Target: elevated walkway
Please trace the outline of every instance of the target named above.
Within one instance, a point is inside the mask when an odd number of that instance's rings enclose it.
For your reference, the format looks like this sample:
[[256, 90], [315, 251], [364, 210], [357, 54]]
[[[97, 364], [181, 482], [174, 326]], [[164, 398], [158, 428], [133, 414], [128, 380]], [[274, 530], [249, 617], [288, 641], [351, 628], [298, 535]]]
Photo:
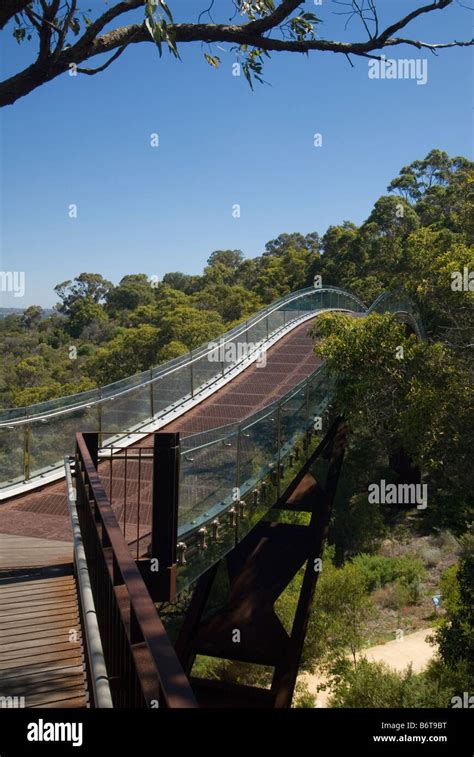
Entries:
[[[227, 365], [219, 350], [206, 346], [167, 365], [94, 392], [47, 403], [49, 407], [13, 409], [0, 418], [0, 454], [3, 467], [11, 465], [0, 505], [0, 705], [9, 706], [23, 696], [25, 707], [89, 707], [85, 670], [89, 681], [91, 658], [83, 650], [84, 610], [80, 616], [74, 572], [69, 508], [74, 494], [55, 460], [72, 454], [74, 434], [79, 431], [75, 462], [80, 503], [79, 518], [95, 604], [115, 706], [193, 707], [197, 703], [189, 685], [195, 654], [208, 654], [274, 666], [272, 691], [228, 687], [195, 679], [193, 685], [200, 705], [287, 707], [290, 703], [316, 579], [310, 561], [322, 554], [332, 502], [343, 453], [333, 448], [344, 425], [329, 424], [330, 384], [307, 332], [315, 316], [335, 309], [359, 316], [371, 312], [393, 312], [421, 337], [423, 330], [411, 305], [396, 295], [379, 298], [369, 312], [356, 297], [335, 288], [294, 292], [221, 338], [224, 345], [252, 345], [249, 356]], [[191, 608], [177, 646], [178, 660], [153, 603], [171, 598], [195, 586]], [[273, 603], [298, 569], [307, 566], [293, 631], [289, 636], [274, 615]], [[226, 561], [231, 591], [226, 605], [208, 621], [202, 615], [217, 566]], [[308, 526], [267, 522], [264, 516], [275, 506], [312, 515]], [[317, 470], [307, 468], [327, 453], [329, 466], [326, 489], [320, 489]], [[238, 649], [228, 639], [236, 622], [247, 636]], [[159, 580], [149, 572], [154, 559], [161, 565]], [[77, 542], [73, 558], [77, 573]], [[315, 427], [324, 415], [325, 427]]]

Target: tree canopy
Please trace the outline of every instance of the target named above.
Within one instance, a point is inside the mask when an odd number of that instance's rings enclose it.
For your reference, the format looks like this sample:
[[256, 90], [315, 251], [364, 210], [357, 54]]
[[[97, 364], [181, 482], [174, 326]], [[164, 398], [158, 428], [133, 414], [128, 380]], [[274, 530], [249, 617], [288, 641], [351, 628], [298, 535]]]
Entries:
[[[176, 23], [172, 15], [177, 4], [166, 5], [165, 0], [122, 0], [108, 4], [102, 12], [95, 13], [76, 0], [3, 0], [0, 9], [0, 27], [13, 34], [18, 43], [36, 42], [37, 52], [30, 65], [0, 83], [0, 106], [9, 105], [65, 72], [89, 76], [102, 72], [137, 43], [154, 43], [161, 57], [164, 46], [178, 59], [182, 43], [206, 42], [210, 51], [203, 54], [210, 67], [217, 68], [221, 62], [211, 45], [219, 43], [230, 43], [235, 60], [251, 87], [254, 81], [263, 82], [263, 66], [270, 53], [283, 51], [304, 54], [315, 52], [328, 52], [345, 55], [351, 63], [351, 56], [381, 60], [381, 52], [406, 45], [436, 53], [441, 49], [473, 45], [472, 39], [444, 42], [426, 41], [410, 35], [410, 28], [417, 19], [424, 19], [451, 6], [454, 0], [435, 0], [417, 6], [391, 23], [385, 25], [379, 13], [376, 0], [353, 0], [337, 3], [344, 8], [337, 12], [348, 22], [358, 21], [358, 29], [351, 41], [327, 39], [323, 37], [325, 8], [316, 6], [319, 15], [305, 9], [301, 0], [231, 0], [220, 4], [220, 8], [204, 4], [199, 19]], [[100, 55], [107, 56], [105, 60], [94, 67], [83, 64]], [[405, 190], [412, 188], [410, 176], [403, 185]]]
[[[373, 409], [397, 422], [392, 428], [408, 437], [395, 409], [388, 406], [389, 395], [376, 380], [375, 366], [379, 367], [391, 392], [396, 385], [410, 409], [412, 424], [420, 416], [420, 429], [446, 423], [451, 430], [457, 396], [464, 403], [472, 340], [473, 293], [455, 291], [451, 286], [451, 274], [474, 267], [472, 207], [473, 163], [434, 149], [423, 159], [403, 168], [390, 187], [390, 194], [379, 197], [366, 221], [359, 226], [347, 220], [323, 233], [282, 233], [266, 243], [260, 256], [249, 260], [239, 249], [213, 250], [201, 275], [176, 272], [166, 273], [160, 282], [143, 272], [126, 274], [115, 286], [99, 273], [85, 272], [54, 287], [58, 298], [57, 312], [49, 316], [33, 305], [20, 316], [12, 315], [0, 320], [0, 339], [5, 356], [0, 373], [0, 397], [4, 405], [27, 404], [127, 376], [196, 347], [246, 319], [265, 305], [295, 289], [313, 285], [314, 275], [321, 275], [323, 284], [350, 289], [369, 305], [383, 290], [403, 287], [417, 303], [432, 345], [408, 345], [404, 364], [381, 352], [378, 344], [388, 345], [403, 339], [397, 326], [376, 319], [370, 324], [336, 322], [333, 338], [327, 341], [325, 356], [332, 365], [339, 359], [350, 377], [346, 399], [353, 404], [370, 384], [381, 397]], [[42, 356], [45, 362], [34, 381], [17, 375], [16, 366], [33, 354]], [[134, 362], [132, 348], [127, 359], [119, 360], [125, 329], [134, 330], [128, 345], [136, 338], [140, 345]], [[397, 178], [412, 174], [420, 186], [415, 194], [400, 196]], [[435, 409], [425, 412], [422, 405], [423, 392], [415, 392], [417, 380], [437, 399]], [[156, 350], [143, 349], [141, 326], [155, 328]], [[368, 350], [373, 368], [357, 356]], [[350, 342], [353, 352], [342, 354], [343, 345]], [[408, 397], [404, 381], [412, 382], [412, 393]], [[425, 379], [423, 365], [431, 366]], [[449, 373], [454, 361], [459, 370]]]

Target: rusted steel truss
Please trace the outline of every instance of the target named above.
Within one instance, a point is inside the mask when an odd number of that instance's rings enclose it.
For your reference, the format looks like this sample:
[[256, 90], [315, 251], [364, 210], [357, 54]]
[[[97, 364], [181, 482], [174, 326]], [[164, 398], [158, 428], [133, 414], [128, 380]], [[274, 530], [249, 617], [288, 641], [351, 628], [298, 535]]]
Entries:
[[[285, 708], [291, 705], [300, 660], [333, 504], [346, 445], [347, 429], [343, 418], [337, 418], [321, 443], [272, 509], [310, 513], [309, 525], [303, 525], [265, 520], [256, 525], [242, 541], [223, 560], [229, 577], [229, 591], [224, 606], [206, 617], [206, 608], [220, 565], [213, 565], [198, 581], [176, 645], [176, 650], [185, 671], [189, 676], [199, 704], [205, 707], [252, 707]], [[197, 654], [273, 667], [272, 685], [270, 689], [192, 678], [192, 668]], [[295, 575], [304, 566], [304, 574], [291, 632], [287, 633], [274, 610], [275, 603]], [[328, 461], [324, 484], [315, 478], [315, 462], [322, 459]]]

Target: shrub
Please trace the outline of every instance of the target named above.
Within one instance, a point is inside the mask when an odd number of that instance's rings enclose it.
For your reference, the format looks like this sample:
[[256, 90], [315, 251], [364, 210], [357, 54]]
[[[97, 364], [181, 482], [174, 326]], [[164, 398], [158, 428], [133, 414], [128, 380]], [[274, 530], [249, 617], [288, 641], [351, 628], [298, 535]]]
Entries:
[[402, 586], [407, 590], [409, 598], [409, 604], [418, 604], [421, 600], [423, 593], [421, 581], [419, 577], [414, 577]]
[[367, 633], [367, 623], [377, 612], [367, 592], [363, 573], [355, 564], [347, 563], [341, 568], [335, 568], [325, 562], [323, 569], [318, 581], [314, 606], [309, 622], [303, 657], [303, 664], [308, 660], [322, 659], [328, 656], [332, 658], [343, 657], [350, 651], [353, 657], [365, 644]]
[[401, 583], [407, 586], [416, 581], [421, 582], [426, 576], [426, 571], [421, 560], [410, 555], [406, 555], [401, 557], [395, 558], [395, 578], [400, 580]]
[[408, 587], [414, 596], [416, 585], [419, 589], [422, 580], [426, 574], [422, 561], [409, 555], [398, 557], [391, 557], [376, 555], [360, 554], [354, 558], [352, 562], [361, 570], [364, 575], [368, 591], [373, 591], [395, 581], [399, 581], [403, 586]]
[[94, 345], [89, 343], [84, 343], [79, 346], [77, 352], [78, 356], [89, 356], [93, 355], [96, 349]]
[[458, 539], [453, 535], [451, 531], [447, 530], [443, 530], [436, 536], [436, 543], [439, 548], [443, 551], [454, 555], [459, 554], [460, 548], [460, 544]]
[[406, 708], [447, 706], [445, 696], [441, 697], [435, 681], [431, 681], [425, 674], [414, 674], [410, 666], [404, 671], [400, 673], [379, 662], [370, 662], [363, 657], [343, 675], [332, 687], [333, 692], [328, 704], [330, 707], [361, 708]]
[[381, 599], [382, 606], [392, 609], [398, 610], [407, 605], [412, 603], [410, 589], [398, 581], [396, 581], [386, 587], [382, 596]]
[[292, 708], [316, 708], [316, 699], [314, 695], [308, 690], [308, 686], [306, 682], [302, 681], [298, 681], [296, 685], [293, 699]]
[[439, 564], [442, 557], [442, 552], [440, 548], [434, 547], [425, 546], [420, 549], [419, 555], [424, 564], [428, 567], [433, 567]]
[[360, 554], [354, 558], [352, 562], [362, 571], [365, 577], [367, 588], [369, 592], [373, 591], [378, 588], [380, 588], [393, 581], [395, 577], [394, 566], [395, 568], [395, 559], [378, 555]]

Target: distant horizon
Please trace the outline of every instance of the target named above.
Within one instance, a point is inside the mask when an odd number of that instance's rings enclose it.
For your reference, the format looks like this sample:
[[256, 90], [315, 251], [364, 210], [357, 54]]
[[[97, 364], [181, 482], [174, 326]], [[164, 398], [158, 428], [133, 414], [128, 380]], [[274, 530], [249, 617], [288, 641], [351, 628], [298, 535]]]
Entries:
[[[341, 225], [345, 222], [352, 222], [358, 227], [367, 219], [376, 201], [383, 195], [400, 196], [396, 193], [388, 193], [386, 185], [383, 191], [375, 194], [372, 204], [368, 207], [366, 215], [357, 221], [352, 218], [342, 218], [334, 223], [328, 224], [323, 233], [313, 228], [309, 228], [303, 231], [299, 229], [282, 230], [267, 239], [263, 242], [261, 251], [248, 256], [244, 250], [226, 245], [222, 245], [209, 251], [206, 257], [191, 270], [176, 268], [164, 271], [159, 278], [160, 282], [166, 274], [178, 271], [187, 275], [202, 275], [210, 255], [216, 250], [239, 249], [245, 259], [251, 259], [262, 256], [266, 243], [277, 238], [282, 234], [301, 234], [305, 236], [312, 233], [317, 233], [321, 239], [330, 227]], [[11, 294], [0, 292], [1, 302], [0, 311], [11, 309], [24, 310], [33, 305], [38, 305], [44, 310], [54, 310], [59, 301], [54, 294], [54, 287], [61, 282], [56, 280], [51, 287], [51, 298], [48, 304], [43, 304], [39, 301], [33, 300], [21, 305], [15, 304], [15, 300]], [[155, 273], [142, 270], [130, 270], [117, 276], [112, 273], [108, 274], [100, 269], [78, 269], [62, 280], [72, 280], [83, 272], [88, 273], [96, 273], [101, 275], [116, 287], [122, 278], [127, 275], [143, 273], [151, 277]], [[3, 305], [3, 299], [13, 298], [12, 305]], [[464, 157], [472, 159], [465, 155], [457, 154], [449, 157]], [[446, 152], [442, 147], [435, 146], [431, 149], [440, 149]], [[422, 155], [415, 159], [424, 159], [427, 155]]]

